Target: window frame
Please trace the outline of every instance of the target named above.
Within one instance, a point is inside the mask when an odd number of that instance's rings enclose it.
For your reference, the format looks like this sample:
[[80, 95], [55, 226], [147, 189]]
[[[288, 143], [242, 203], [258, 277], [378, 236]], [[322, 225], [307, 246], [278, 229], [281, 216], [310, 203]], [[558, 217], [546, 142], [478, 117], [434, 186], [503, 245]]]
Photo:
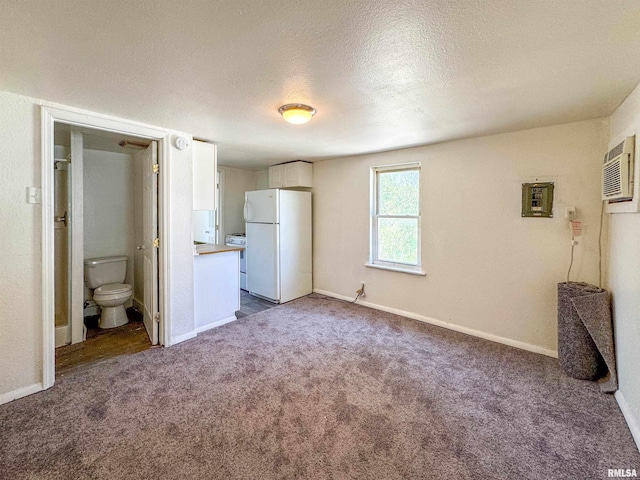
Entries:
[[[421, 230], [422, 202], [422, 171], [420, 162], [406, 163], [371, 167], [370, 180], [370, 236], [369, 261], [365, 265], [369, 267], [377, 268], [420, 275], [426, 275], [422, 268], [422, 253], [421, 248], [422, 234]], [[378, 259], [379, 252], [378, 237], [378, 226], [380, 218], [405, 218], [416, 219], [417, 225], [417, 262], [409, 264], [400, 262], [393, 262]], [[417, 215], [379, 215], [380, 174], [389, 173], [400, 171], [418, 171], [418, 211]]]

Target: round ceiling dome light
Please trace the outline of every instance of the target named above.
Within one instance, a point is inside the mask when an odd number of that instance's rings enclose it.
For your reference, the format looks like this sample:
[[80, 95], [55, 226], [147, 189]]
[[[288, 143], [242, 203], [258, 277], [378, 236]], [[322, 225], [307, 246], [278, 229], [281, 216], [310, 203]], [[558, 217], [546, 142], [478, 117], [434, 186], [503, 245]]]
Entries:
[[288, 123], [295, 124], [303, 124], [308, 122], [316, 112], [316, 109], [310, 106], [302, 104], [288, 104], [280, 107], [278, 111]]

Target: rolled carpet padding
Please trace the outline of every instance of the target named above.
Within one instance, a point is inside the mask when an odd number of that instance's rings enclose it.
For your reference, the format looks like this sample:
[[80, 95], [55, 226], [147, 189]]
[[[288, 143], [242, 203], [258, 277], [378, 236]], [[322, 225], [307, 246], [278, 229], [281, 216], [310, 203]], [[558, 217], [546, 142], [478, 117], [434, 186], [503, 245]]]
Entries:
[[609, 293], [603, 289], [586, 283], [570, 282], [558, 284], [558, 356], [561, 367], [567, 375], [577, 379], [594, 380], [604, 376], [600, 386], [602, 392], [614, 392], [617, 388], [617, 380]]

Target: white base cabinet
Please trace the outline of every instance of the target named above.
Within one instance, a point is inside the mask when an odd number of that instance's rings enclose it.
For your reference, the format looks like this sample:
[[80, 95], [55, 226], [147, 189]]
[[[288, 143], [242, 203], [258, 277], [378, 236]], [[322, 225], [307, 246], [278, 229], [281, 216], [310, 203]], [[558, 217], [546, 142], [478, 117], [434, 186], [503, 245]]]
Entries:
[[240, 309], [239, 251], [230, 251], [210, 254], [195, 255], [194, 260], [194, 316], [196, 332], [201, 332], [235, 320], [235, 312]]

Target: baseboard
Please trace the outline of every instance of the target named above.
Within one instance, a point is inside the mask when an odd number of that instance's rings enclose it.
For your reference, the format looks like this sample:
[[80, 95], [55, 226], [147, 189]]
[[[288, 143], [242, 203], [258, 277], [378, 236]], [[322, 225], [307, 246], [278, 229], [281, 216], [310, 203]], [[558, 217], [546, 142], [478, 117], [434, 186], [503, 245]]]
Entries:
[[629, 406], [623, 394], [620, 390], [617, 390], [614, 395], [617, 402], [624, 417], [631, 432], [633, 438], [639, 451], [640, 451], [640, 423], [638, 419], [636, 419]]
[[0, 405], [4, 404], [23, 397], [39, 392], [43, 390], [43, 387], [41, 383], [30, 385], [29, 386], [14, 390], [0, 395]]
[[174, 337], [171, 338], [171, 344], [167, 346], [172, 346], [178, 344], [196, 337], [197, 335], [196, 331], [195, 330], [182, 335], [181, 335]]
[[221, 326], [228, 323], [235, 321], [237, 319], [235, 315], [228, 317], [221, 320], [216, 321], [206, 325], [202, 326], [196, 328], [196, 333], [201, 333], [210, 329]]
[[[540, 354], [554, 358], [558, 357], [557, 351], [507, 338], [462, 326], [446, 322], [411, 312], [359, 300], [357, 304], [378, 310], [402, 316], [433, 325], [484, 339], [516, 348]], [[353, 297], [350, 297], [319, 289], [314, 289], [313, 292], [326, 296], [343, 300], [352, 301]]]
[[143, 303], [138, 300], [134, 298], [132, 301], [132, 305], [133, 307], [136, 311], [141, 313], [144, 312], [144, 307]]

